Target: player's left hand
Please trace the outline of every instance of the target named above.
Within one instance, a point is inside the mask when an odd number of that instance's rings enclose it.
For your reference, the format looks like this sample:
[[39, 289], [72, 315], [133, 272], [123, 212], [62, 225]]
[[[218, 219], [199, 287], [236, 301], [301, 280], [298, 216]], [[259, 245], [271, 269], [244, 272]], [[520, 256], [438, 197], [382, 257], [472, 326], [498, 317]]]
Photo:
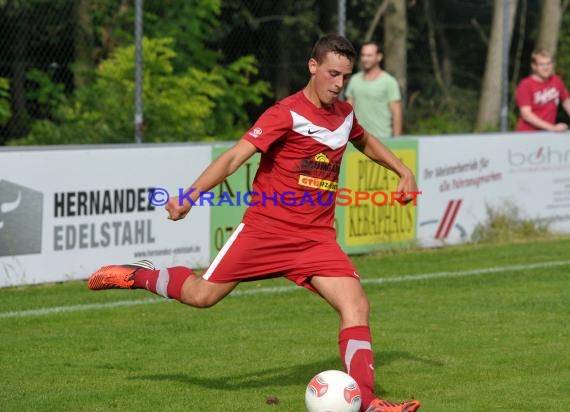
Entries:
[[413, 174], [410, 170], [409, 173], [402, 174], [397, 189], [398, 192], [404, 192], [405, 194], [401, 200], [406, 204], [417, 198], [417, 196], [422, 193], [419, 192], [417, 184]]

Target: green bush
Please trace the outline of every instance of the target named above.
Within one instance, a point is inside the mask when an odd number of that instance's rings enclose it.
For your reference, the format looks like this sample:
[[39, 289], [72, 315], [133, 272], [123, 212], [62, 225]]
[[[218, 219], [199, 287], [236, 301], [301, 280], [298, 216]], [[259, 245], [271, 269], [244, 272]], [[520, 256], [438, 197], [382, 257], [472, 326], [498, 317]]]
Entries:
[[474, 127], [478, 101], [476, 92], [467, 89], [451, 88], [447, 97], [438, 92], [429, 92], [429, 88], [425, 94], [418, 94], [416, 98], [412, 99], [405, 116], [406, 128], [405, 133], [411, 135], [427, 135], [450, 134], [472, 133]]
[[[143, 42], [144, 58], [143, 90], [145, 142], [175, 142], [210, 139], [225, 140], [238, 138], [249, 126], [245, 105], [252, 103], [259, 104], [264, 96], [269, 96], [269, 87], [264, 81], [250, 82], [250, 78], [257, 73], [256, 60], [250, 56], [242, 57], [227, 67], [215, 66], [209, 71], [191, 68], [180, 74], [175, 74], [173, 65], [176, 55], [170, 38], [150, 39], [145, 38]], [[91, 83], [78, 89], [66, 100], [54, 99], [61, 104], [52, 106], [52, 119], [39, 120], [34, 123], [30, 134], [23, 139], [13, 140], [9, 144], [29, 144], [128, 143], [134, 140], [134, 90], [135, 55], [134, 45], [116, 49], [110, 58], [100, 64]], [[57, 87], [50, 85], [45, 76], [33, 72], [29, 77], [37, 83], [36, 98], [57, 95]]]
[[9, 120], [11, 116], [10, 97], [9, 87], [9, 83], [8, 79], [4, 78], [0, 78], [0, 126], [5, 124]]
[[59, 83], [54, 83], [51, 79], [50, 75], [38, 69], [31, 69], [26, 74], [26, 79], [35, 85], [33, 89], [26, 92], [26, 99], [35, 101], [40, 109], [40, 117], [45, 118], [50, 117], [51, 113], [61, 105], [66, 104], [65, 88], [63, 84]]
[[521, 219], [519, 208], [511, 203], [507, 203], [502, 207], [493, 208], [489, 206], [486, 207], [487, 218], [485, 222], [477, 224], [472, 234], [472, 241], [479, 243], [498, 242], [500, 243], [521, 240], [527, 240], [541, 238], [550, 235], [549, 225], [541, 220]]

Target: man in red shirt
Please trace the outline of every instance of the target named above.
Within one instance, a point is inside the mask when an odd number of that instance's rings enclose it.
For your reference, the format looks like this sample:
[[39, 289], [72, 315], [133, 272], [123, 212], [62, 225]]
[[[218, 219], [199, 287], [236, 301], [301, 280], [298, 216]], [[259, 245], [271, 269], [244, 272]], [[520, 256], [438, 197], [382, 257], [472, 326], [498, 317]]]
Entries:
[[556, 115], [560, 102], [565, 110], [570, 116], [570, 96], [560, 77], [554, 74], [552, 54], [543, 49], [537, 49], [532, 54], [531, 64], [532, 74], [521, 81], [516, 90], [516, 103], [520, 110], [520, 116], [516, 127], [516, 131], [537, 131], [541, 130], [557, 132], [568, 130], [568, 125], [564, 123], [556, 123]]
[[[362, 412], [413, 412], [421, 407], [417, 400], [394, 403], [375, 397], [373, 357], [369, 324], [369, 303], [360, 283], [356, 269], [336, 241], [334, 226], [334, 193], [337, 188], [341, 159], [349, 141], [372, 160], [396, 173], [400, 178], [397, 190], [405, 193], [418, 192], [413, 173], [383, 144], [359, 125], [350, 105], [337, 99], [352, 72], [356, 53], [351, 43], [342, 36], [329, 35], [320, 39], [315, 45], [308, 64], [310, 79], [306, 87], [269, 108], [239, 142], [214, 161], [191, 186], [185, 198], [171, 198], [166, 207], [169, 219], [178, 220], [184, 218], [200, 195], [218, 185], [258, 151], [262, 153], [259, 167], [253, 183], [253, 195], [242, 221], [202, 277], [196, 276], [189, 268], [177, 267], [156, 270], [148, 260], [129, 265], [105, 266], [90, 276], [88, 287], [94, 290], [117, 288], [144, 289], [194, 307], [210, 307], [228, 295], [240, 282], [276, 277], [285, 277], [319, 294], [340, 314], [339, 348], [346, 370], [358, 383], [362, 393]], [[411, 200], [414, 195], [408, 195], [405, 200]]]

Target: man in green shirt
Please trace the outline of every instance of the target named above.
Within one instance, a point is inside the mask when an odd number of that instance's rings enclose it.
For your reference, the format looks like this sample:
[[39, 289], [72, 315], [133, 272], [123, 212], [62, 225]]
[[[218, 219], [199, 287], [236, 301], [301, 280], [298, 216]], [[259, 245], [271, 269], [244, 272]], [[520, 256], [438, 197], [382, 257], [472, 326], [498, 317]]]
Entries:
[[360, 65], [362, 70], [352, 76], [345, 93], [348, 102], [353, 105], [356, 116], [359, 122], [365, 129], [378, 138], [386, 138], [399, 136], [402, 131], [402, 109], [400, 89], [396, 79], [379, 66], [384, 56], [376, 42], [371, 41], [364, 44], [361, 49], [360, 56]]

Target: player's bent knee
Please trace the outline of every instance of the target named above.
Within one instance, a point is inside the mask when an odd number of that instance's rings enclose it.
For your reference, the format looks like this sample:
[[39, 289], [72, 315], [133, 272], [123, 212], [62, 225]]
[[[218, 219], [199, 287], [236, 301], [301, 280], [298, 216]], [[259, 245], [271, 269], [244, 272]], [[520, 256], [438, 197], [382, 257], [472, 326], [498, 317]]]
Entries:
[[213, 306], [225, 297], [235, 286], [234, 284], [230, 285], [222, 284], [213, 284], [204, 280], [203, 278], [195, 277], [184, 284], [180, 298], [180, 302], [196, 308], [208, 308]]
[[183, 296], [181, 298], [181, 302], [185, 304], [193, 307], [202, 309], [203, 308], [208, 308], [213, 306], [221, 300], [213, 296], [201, 293], [197, 294], [194, 294]]
[[202, 285], [195, 283], [192, 287], [184, 291], [181, 297], [180, 301], [183, 303], [196, 308], [208, 308], [213, 306], [221, 300], [224, 296], [200, 286]]

